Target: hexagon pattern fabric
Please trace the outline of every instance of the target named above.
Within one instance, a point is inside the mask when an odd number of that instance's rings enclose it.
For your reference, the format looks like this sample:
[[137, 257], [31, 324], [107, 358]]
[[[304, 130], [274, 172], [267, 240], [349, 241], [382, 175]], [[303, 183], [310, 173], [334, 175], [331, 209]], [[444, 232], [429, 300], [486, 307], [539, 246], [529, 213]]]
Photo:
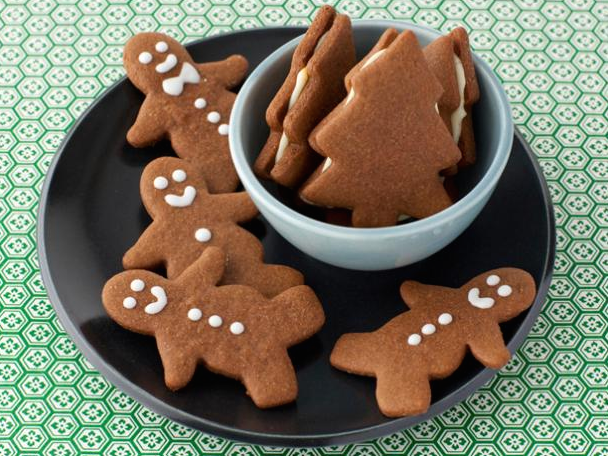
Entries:
[[[558, 252], [548, 301], [523, 347], [489, 385], [443, 415], [400, 433], [365, 444], [293, 452], [297, 453], [370, 455], [389, 454], [433, 455], [448, 454], [608, 455], [608, 143], [607, 139], [608, 3], [604, 0], [538, 1], [342, 0], [336, 7], [354, 18], [394, 18], [424, 24], [446, 31], [463, 22], [471, 32], [471, 45], [496, 71], [510, 98], [515, 121], [535, 150], [551, 189], [558, 226]], [[104, 0], [64, 1], [39, 0], [0, 3], [0, 455], [32, 454], [52, 456], [157, 454], [178, 455], [220, 454], [233, 455], [286, 454], [292, 451], [242, 445], [187, 429], [147, 410], [108, 384], [83, 358], [57, 321], [41, 282], [35, 250], [35, 216], [42, 181], [50, 160], [66, 133], [89, 104], [122, 75], [121, 47], [134, 32], [162, 30], [185, 42], [229, 30], [274, 25], [309, 23], [318, 4], [309, 0], [267, 1], [242, 0], [165, 2], [154, 0], [113, 1]]]

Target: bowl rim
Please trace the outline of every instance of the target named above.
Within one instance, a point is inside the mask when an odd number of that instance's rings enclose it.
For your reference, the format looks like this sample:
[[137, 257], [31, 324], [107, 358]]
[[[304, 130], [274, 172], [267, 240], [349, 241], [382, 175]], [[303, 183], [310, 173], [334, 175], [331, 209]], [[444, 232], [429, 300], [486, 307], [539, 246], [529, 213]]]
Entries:
[[[273, 52], [256, 67], [244, 83], [238, 93], [231, 113], [229, 125], [229, 143], [232, 159], [238, 174], [245, 188], [253, 200], [275, 216], [301, 229], [329, 237], [368, 240], [376, 238], [394, 238], [415, 235], [451, 223], [461, 215], [476, 207], [495, 187], [506, 166], [511, 150], [514, 130], [509, 101], [501, 84], [489, 65], [471, 50], [477, 73], [488, 83], [486, 91], [498, 100], [498, 123], [504, 127], [500, 130], [497, 150], [486, 172], [476, 185], [462, 198], [447, 208], [431, 216], [402, 225], [383, 227], [360, 228], [336, 225], [314, 219], [303, 214], [281, 202], [264, 187], [246, 160], [241, 136], [243, 113], [251, 95], [252, 88], [264, 73], [288, 52], [292, 52], [304, 35], [303, 34], [286, 43]], [[407, 30], [428, 35], [435, 39], [442, 36], [441, 32], [427, 26], [415, 24], [405, 21], [380, 19], [376, 20], [352, 20], [353, 31], [360, 27], [370, 26], [386, 28], [393, 27], [400, 31]]]

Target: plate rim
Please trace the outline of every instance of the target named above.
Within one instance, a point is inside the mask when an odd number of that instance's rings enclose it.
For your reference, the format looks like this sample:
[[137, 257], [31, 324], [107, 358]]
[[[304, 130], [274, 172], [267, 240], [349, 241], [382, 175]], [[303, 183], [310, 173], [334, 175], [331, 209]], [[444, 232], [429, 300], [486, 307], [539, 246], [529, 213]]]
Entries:
[[[107, 381], [145, 407], [160, 415], [201, 432], [205, 432], [231, 440], [253, 444], [287, 447], [311, 447], [348, 444], [376, 438], [403, 430], [443, 412], [453, 404], [460, 403], [496, 375], [497, 371], [486, 367], [460, 387], [437, 402], [433, 403], [425, 414], [412, 417], [402, 417], [383, 423], [352, 430], [319, 434], [278, 434], [270, 432], [251, 431], [221, 424], [192, 414], [167, 404], [127, 379], [104, 359], [90, 344], [82, 332], [72, 321], [66, 308], [59, 297], [48, 262], [45, 235], [49, 193], [56, 169], [64, 152], [78, 128], [84, 123], [92, 111], [110, 94], [127, 81], [125, 75], [109, 87], [91, 103], [73, 124], [55, 153], [44, 178], [37, 213], [36, 235], [39, 269], [48, 297], [63, 328], [85, 358]], [[508, 344], [509, 351], [513, 353], [519, 348], [529, 333], [543, 306], [553, 276], [556, 242], [554, 210], [548, 187], [538, 161], [519, 129], [515, 125], [514, 136], [520, 142], [540, 181], [545, 212], [548, 222], [548, 236], [544, 259], [544, 269], [534, 302]], [[196, 46], [202, 43], [220, 40], [232, 35], [269, 33], [286, 30], [305, 31], [299, 26], [267, 27], [229, 32], [188, 42], [185, 47]]]

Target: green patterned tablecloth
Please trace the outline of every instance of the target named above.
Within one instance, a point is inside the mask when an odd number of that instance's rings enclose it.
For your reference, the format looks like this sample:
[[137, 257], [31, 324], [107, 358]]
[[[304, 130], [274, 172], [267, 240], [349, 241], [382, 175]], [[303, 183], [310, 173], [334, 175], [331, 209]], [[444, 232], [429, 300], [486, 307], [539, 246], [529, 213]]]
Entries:
[[[608, 3], [604, 0], [542, 1], [343, 0], [336, 7], [354, 18], [392, 18], [421, 23], [445, 31], [461, 23], [470, 30], [472, 47], [495, 69], [511, 100], [515, 121], [531, 144], [540, 161], [552, 193], [558, 229], [555, 275], [547, 303], [527, 340], [510, 363], [489, 384], [466, 401], [434, 419], [409, 430], [372, 442], [350, 446], [291, 452], [358, 455], [405, 454], [421, 455], [460, 454], [608, 455], [608, 143], [607, 139]], [[308, 23], [319, 5], [308, 0], [266, 1], [247, 0], [160, 2], [153, 0], [116, 1], [98, 0], [70, 1], [33, 0], [0, 3], [0, 456], [102, 454], [106, 455], [161, 454], [180, 456], [216, 453], [229, 455], [284, 454], [291, 451], [243, 445], [184, 428], [147, 410], [111, 386], [84, 359], [59, 324], [42, 285], [37, 262], [35, 238], [37, 204], [44, 175], [63, 137], [86, 107], [123, 74], [120, 51], [127, 38], [140, 31], [161, 30], [183, 41], [241, 28]]]

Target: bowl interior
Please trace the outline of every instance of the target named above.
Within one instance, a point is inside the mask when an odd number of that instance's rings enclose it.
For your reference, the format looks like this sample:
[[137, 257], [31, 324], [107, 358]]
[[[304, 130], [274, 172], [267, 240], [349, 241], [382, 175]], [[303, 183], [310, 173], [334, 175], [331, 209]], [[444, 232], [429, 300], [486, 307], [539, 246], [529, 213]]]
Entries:
[[[283, 46], [270, 56], [252, 76], [252, 80], [248, 81], [249, 89], [247, 97], [246, 109], [240, 113], [240, 131], [243, 153], [251, 169], [270, 132], [265, 120], [266, 109], [288, 74], [293, 52], [300, 39], [299, 37]], [[458, 173], [455, 180], [459, 199], [471, 191], [487, 172], [499, 147], [500, 115], [496, 108], [501, 102], [493, 91], [489, 89], [488, 73], [480, 67], [478, 58], [474, 56], [478, 81], [481, 95], [478, 103], [474, 106], [473, 115], [477, 154], [477, 161], [475, 165]], [[355, 22], [353, 24], [353, 32], [358, 60], [363, 58], [386, 29], [389, 23]], [[293, 209], [294, 192], [269, 181], [258, 179], [264, 188], [280, 202]], [[390, 23], [390, 26], [403, 30], [410, 29], [414, 31], [421, 45], [424, 46], [441, 35], [438, 32], [410, 24]], [[317, 208], [311, 207], [298, 207], [296, 211], [319, 220], [321, 213]]]

